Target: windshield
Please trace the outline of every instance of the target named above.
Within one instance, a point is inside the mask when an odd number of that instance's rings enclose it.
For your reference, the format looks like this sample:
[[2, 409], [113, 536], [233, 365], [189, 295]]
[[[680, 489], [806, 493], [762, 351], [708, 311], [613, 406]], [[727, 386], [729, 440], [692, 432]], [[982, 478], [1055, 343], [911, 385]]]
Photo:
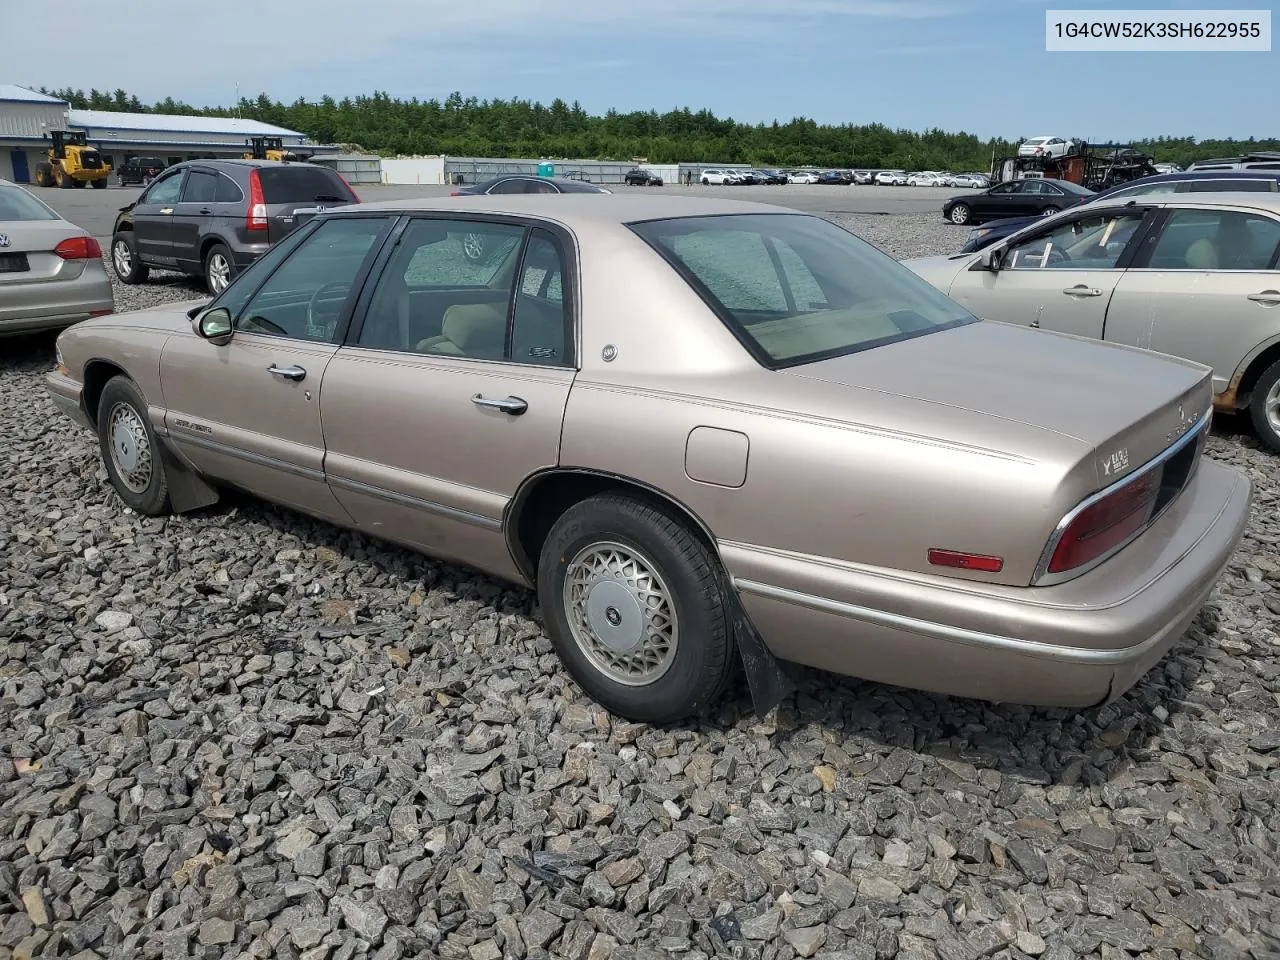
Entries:
[[632, 223], [631, 228], [658, 251], [706, 301], [758, 361], [769, 368], [781, 368], [863, 350], [971, 322], [977, 319], [893, 258], [849, 232], [820, 217], [801, 214], [746, 214], [681, 218]]
[[58, 220], [59, 216], [51, 209], [21, 188], [8, 186], [0, 188], [0, 221]]

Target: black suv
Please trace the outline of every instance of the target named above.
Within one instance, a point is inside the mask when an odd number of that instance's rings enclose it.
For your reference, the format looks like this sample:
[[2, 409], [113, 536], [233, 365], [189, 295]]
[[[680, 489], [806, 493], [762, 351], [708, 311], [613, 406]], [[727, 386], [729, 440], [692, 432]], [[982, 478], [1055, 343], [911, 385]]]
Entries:
[[203, 276], [209, 292], [216, 295], [226, 288], [232, 278], [304, 222], [327, 207], [359, 203], [359, 198], [338, 172], [316, 164], [267, 160], [222, 159], [187, 161], [164, 170], [136, 201], [120, 209], [113, 228], [111, 259], [115, 272], [124, 283], [144, 283], [152, 267]]
[[624, 180], [627, 185], [646, 186], [663, 186], [663, 179], [650, 171], [642, 168], [635, 168], [625, 173]]
[[145, 184], [149, 182], [166, 168], [167, 164], [163, 159], [156, 157], [130, 157], [117, 170], [118, 179], [121, 186], [133, 184]]

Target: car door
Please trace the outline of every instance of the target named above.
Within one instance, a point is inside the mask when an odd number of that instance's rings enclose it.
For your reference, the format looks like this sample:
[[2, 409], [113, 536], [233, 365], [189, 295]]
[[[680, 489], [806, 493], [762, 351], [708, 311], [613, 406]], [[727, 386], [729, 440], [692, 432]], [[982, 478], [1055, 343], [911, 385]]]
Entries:
[[996, 185], [975, 198], [971, 206], [975, 212], [985, 218], [990, 219], [1016, 215], [1017, 207], [1015, 198], [1022, 189], [1025, 181], [1010, 181]]
[[1122, 208], [1093, 213], [1081, 212], [1046, 228], [1034, 231], [1005, 248], [999, 270], [963, 269], [953, 282], [948, 294], [979, 317], [1102, 340], [1110, 297], [1121, 276], [1137, 234], [1149, 210], [1145, 208]]
[[1193, 360], [1212, 367], [1215, 393], [1226, 389], [1238, 366], [1258, 345], [1280, 336], [1280, 271], [1276, 270], [1280, 247], [1280, 221], [1267, 212], [1245, 208], [1181, 207], [1171, 201], [1153, 226], [1153, 230], [1114, 291], [1107, 319], [1107, 339]]
[[339, 523], [350, 520], [330, 492], [324, 477], [324, 437], [320, 401], [325, 370], [336, 351], [352, 298], [395, 217], [389, 214], [336, 217], [320, 221], [314, 230], [298, 234], [298, 241], [277, 245], [210, 305], [229, 309], [234, 322], [231, 340], [218, 346], [193, 334], [171, 337], [162, 354], [160, 371], [167, 410], [164, 422], [175, 447], [203, 473], [266, 498]]
[[181, 266], [192, 269], [201, 264], [200, 244], [210, 219], [214, 215], [219, 175], [211, 169], [194, 167], [188, 169], [186, 180], [172, 218], [171, 235], [172, 254]]
[[[573, 254], [572, 239], [563, 231], [504, 218], [452, 220], [424, 215], [412, 218], [386, 257], [386, 265], [357, 311], [363, 315], [326, 371], [321, 403], [327, 448], [326, 473], [335, 497], [365, 531], [498, 574], [519, 576], [507, 551], [502, 523], [505, 509], [526, 477], [557, 464], [564, 411], [575, 373]], [[483, 264], [469, 262], [461, 252], [461, 236], [481, 231], [493, 256]]]
[[141, 196], [131, 212], [136, 247], [138, 253], [146, 262], [171, 266], [176, 264], [172, 244], [173, 217], [182, 192], [186, 172], [185, 168], [173, 171], [156, 179]]

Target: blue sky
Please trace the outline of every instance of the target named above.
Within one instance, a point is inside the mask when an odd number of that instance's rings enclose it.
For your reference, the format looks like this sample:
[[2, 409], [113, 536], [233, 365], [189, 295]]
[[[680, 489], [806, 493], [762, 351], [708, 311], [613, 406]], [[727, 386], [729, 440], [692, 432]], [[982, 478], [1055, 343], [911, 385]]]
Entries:
[[473, 5], [451, 0], [219, 0], [215, 3], [161, 5], [138, 17], [25, 17], [0, 40], [0, 82], [126, 89], [150, 102], [168, 95], [199, 104], [228, 103], [264, 90], [281, 99], [352, 95], [380, 88], [395, 96], [443, 97], [456, 88], [466, 96], [579, 100], [589, 112], [690, 106], [753, 123], [806, 115], [821, 122], [880, 122], [895, 128], [966, 130], [982, 137], [1050, 134], [1120, 140], [1164, 133], [1204, 138], [1277, 134], [1272, 93], [1280, 80], [1277, 53], [1047, 53], [1044, 38], [1045, 8], [1241, 9], [1249, 4], [1195, 0], [1162, 4], [1005, 0], [483, 0]]

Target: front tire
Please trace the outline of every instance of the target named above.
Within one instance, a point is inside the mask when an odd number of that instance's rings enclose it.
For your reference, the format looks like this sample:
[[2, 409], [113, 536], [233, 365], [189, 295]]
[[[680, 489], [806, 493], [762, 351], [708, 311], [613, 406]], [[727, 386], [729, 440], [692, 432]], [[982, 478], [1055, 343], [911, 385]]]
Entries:
[[230, 254], [227, 247], [221, 243], [215, 243], [207, 252], [204, 261], [204, 276], [206, 287], [211, 295], [216, 296], [225, 290], [235, 276], [235, 268]]
[[1276, 361], [1265, 370], [1253, 388], [1249, 409], [1249, 413], [1260, 442], [1273, 453], [1280, 454], [1280, 361]]
[[626, 495], [607, 492], [573, 505], [556, 521], [543, 547], [538, 570], [538, 594], [546, 625], [557, 653], [581, 689], [613, 714], [635, 722], [656, 723], [678, 722], [714, 705], [723, 693], [734, 667], [734, 646], [728, 613], [727, 589], [718, 559], [685, 525], [648, 502]]
[[145, 282], [149, 275], [149, 267], [140, 262], [133, 233], [128, 231], [115, 234], [112, 243], [112, 263], [114, 271], [122, 282], [128, 284], [137, 284]]
[[951, 209], [948, 217], [951, 222], [958, 225], [963, 225], [969, 223], [971, 219], [971, 209], [967, 204], [961, 203], [957, 203]]
[[102, 178], [92, 181], [92, 187], [95, 189], [104, 189], [108, 187], [108, 182], [106, 178]]
[[97, 413], [100, 453], [114, 489], [124, 504], [143, 515], [158, 516], [169, 514], [172, 510], [163, 458], [147, 414], [148, 406], [135, 382], [119, 374], [107, 383], [100, 397]]

